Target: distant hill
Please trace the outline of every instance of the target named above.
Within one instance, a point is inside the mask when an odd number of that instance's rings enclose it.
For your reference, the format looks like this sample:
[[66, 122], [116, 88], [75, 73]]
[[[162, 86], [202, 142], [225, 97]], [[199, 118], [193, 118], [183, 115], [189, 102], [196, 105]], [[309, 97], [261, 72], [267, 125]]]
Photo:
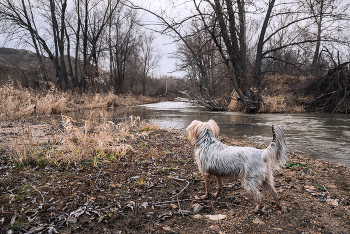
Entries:
[[[19, 49], [9, 48], [0, 47], [0, 85], [3, 85], [10, 81], [25, 87], [29, 87], [34, 88], [39, 87], [39, 83], [43, 82], [43, 77], [42, 72], [39, 61], [35, 52], [23, 49]], [[45, 66], [45, 68], [48, 73], [48, 79], [54, 84], [56, 83], [55, 74], [55, 68], [52, 62], [48, 57], [42, 56]], [[109, 72], [99, 68], [99, 82], [106, 83], [109, 78]], [[74, 68], [74, 57], [70, 57]], [[80, 61], [80, 66], [83, 66], [83, 61]], [[68, 69], [68, 63], [66, 59], [67, 71]]]
[[23, 68], [27, 68], [31, 67], [36, 66], [38, 65], [38, 61], [35, 53], [32, 52], [27, 50], [21, 49], [6, 48], [0, 47], [0, 66], [11, 66]]
[[[8, 82], [8, 81], [12, 81], [23, 86], [28, 87], [32, 87], [37, 85], [37, 81], [41, 79], [39, 62], [35, 53], [27, 50], [21, 49], [8, 48], [0, 47], [0, 86]], [[44, 57], [45, 62], [49, 66], [50, 60]]]

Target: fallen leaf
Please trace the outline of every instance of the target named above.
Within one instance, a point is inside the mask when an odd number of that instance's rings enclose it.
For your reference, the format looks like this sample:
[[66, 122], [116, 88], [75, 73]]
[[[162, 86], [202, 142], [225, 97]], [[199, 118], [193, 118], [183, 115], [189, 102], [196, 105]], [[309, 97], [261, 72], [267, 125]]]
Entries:
[[11, 219], [10, 224], [13, 225], [15, 223], [16, 215], [17, 214], [14, 214]]
[[206, 215], [207, 218], [211, 220], [219, 220], [226, 219], [227, 216], [225, 215], [220, 214], [216, 215]]
[[197, 214], [193, 216], [193, 218], [198, 219], [202, 219], [204, 217], [202, 215], [198, 214]]
[[253, 223], [261, 225], [264, 225], [265, 223], [265, 222], [256, 217], [253, 219]]
[[167, 231], [171, 231], [171, 228], [168, 226], [163, 226], [162, 228]]
[[209, 229], [218, 231], [220, 228], [220, 227], [216, 225], [211, 225], [213, 226], [209, 226]]

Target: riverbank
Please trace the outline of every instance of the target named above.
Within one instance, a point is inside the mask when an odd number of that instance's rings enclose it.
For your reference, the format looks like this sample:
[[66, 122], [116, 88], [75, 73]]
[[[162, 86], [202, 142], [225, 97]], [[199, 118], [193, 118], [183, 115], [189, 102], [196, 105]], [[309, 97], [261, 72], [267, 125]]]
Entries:
[[30, 89], [22, 88], [16, 88], [10, 85], [6, 85], [1, 87], [0, 88], [0, 120], [7, 119], [21, 118], [23, 116], [60, 114], [82, 110], [90, 110], [96, 108], [102, 108], [124, 106], [132, 106], [150, 103], [154, 103], [169, 100], [169, 97], [163, 97], [135, 96], [130, 94], [120, 95], [116, 95], [111, 92], [101, 94], [92, 92], [84, 93], [69, 91], [66, 92], [60, 91], [53, 87], [49, 90], [44, 92], [34, 91]]
[[[350, 172], [344, 167], [290, 152], [287, 166], [274, 173], [276, 188], [285, 210], [279, 210], [270, 196], [264, 192], [264, 207], [260, 215], [250, 213], [255, 204], [238, 183], [225, 179], [222, 196], [217, 199], [197, 200], [198, 196], [203, 194], [205, 190], [193, 157], [193, 150], [186, 133], [172, 130], [160, 129], [154, 124], [141, 121], [134, 117], [116, 122], [107, 122], [103, 118], [78, 121], [64, 116], [60, 119], [41, 117], [0, 122], [1, 135], [0, 140], [0, 185], [1, 189], [0, 206], [1, 211], [0, 218], [1, 234], [11, 229], [14, 233], [48, 231], [62, 233], [107, 233], [269, 233], [344, 233], [350, 232]], [[264, 148], [265, 145], [248, 143], [220, 136], [220, 140], [228, 145]]]

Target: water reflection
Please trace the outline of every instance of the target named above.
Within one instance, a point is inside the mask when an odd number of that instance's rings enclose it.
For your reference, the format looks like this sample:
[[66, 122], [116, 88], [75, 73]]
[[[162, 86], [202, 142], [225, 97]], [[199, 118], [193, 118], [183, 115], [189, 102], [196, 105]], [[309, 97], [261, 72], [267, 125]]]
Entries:
[[[340, 163], [348, 167], [350, 166], [350, 137], [350, 119], [348, 115], [342, 114], [326, 114], [322, 113], [318, 114], [307, 113], [299, 114], [252, 114], [232, 112], [211, 112], [202, 107], [183, 102], [161, 102], [163, 103], [149, 104], [126, 108], [115, 108], [101, 113], [97, 111], [92, 114], [103, 115], [108, 119], [114, 119], [130, 115], [139, 116], [143, 119], [154, 121], [162, 127], [171, 128], [178, 130], [183, 130], [195, 119], [202, 121], [213, 119], [217, 122], [220, 128], [220, 134], [225, 135], [229, 137], [267, 144], [272, 141], [271, 125], [276, 124], [280, 125], [285, 132], [289, 150], [295, 152], [304, 154], [334, 162]], [[88, 113], [72, 113], [71, 116], [77, 118], [86, 118]]]

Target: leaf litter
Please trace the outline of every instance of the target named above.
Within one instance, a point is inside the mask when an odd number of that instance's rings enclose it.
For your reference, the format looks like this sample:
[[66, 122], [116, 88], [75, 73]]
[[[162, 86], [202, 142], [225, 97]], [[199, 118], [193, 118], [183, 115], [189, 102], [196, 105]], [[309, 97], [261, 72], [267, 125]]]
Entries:
[[[264, 206], [260, 214], [251, 214], [255, 204], [238, 183], [229, 179], [225, 180], [222, 194], [218, 199], [198, 200], [205, 190], [193, 156], [193, 149], [186, 137], [186, 133], [163, 129], [134, 120], [132, 127], [123, 126], [122, 135], [115, 146], [105, 134], [100, 134], [101, 129], [97, 127], [86, 129], [86, 138], [99, 135], [103, 138], [99, 144], [87, 139], [89, 150], [84, 150], [91, 155], [83, 156], [75, 151], [80, 160], [72, 157], [64, 161], [65, 154], [71, 153], [71, 148], [65, 148], [65, 144], [72, 146], [79, 143], [63, 128], [65, 123], [48, 117], [41, 119], [31, 119], [23, 121], [2, 121], [0, 139], [0, 184], [1, 188], [0, 205], [0, 233], [101, 233], [141, 233], [232, 233], [232, 231], [246, 233], [282, 232], [335, 233], [347, 233], [350, 229], [349, 207], [350, 203], [350, 173], [345, 167], [288, 152], [289, 164], [274, 173], [276, 186], [281, 202], [285, 209], [279, 210], [271, 197], [264, 191]], [[21, 143], [21, 148], [31, 153], [33, 161], [17, 160], [19, 155], [24, 156], [23, 151], [14, 150], [13, 142]], [[251, 143], [222, 138], [225, 144], [237, 146], [258, 146]], [[57, 152], [61, 154], [56, 160], [47, 160], [47, 154]], [[123, 153], [116, 153], [119, 145], [129, 145]], [[86, 125], [72, 122], [72, 126], [82, 130]], [[91, 146], [107, 146], [99, 151]], [[36, 132], [28, 133], [33, 126]], [[110, 122], [109, 126], [119, 125]], [[23, 129], [30, 130], [23, 133]], [[69, 141], [63, 142], [68, 137]]]

